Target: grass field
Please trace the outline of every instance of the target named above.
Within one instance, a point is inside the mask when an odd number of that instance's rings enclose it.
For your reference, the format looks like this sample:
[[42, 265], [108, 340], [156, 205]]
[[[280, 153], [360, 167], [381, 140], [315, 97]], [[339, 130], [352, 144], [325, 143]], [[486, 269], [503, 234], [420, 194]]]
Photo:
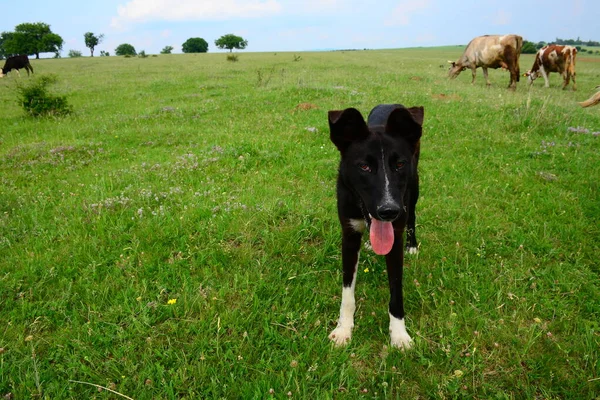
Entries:
[[[460, 47], [309, 53], [240, 53], [238, 62], [227, 62], [224, 54], [172, 55], [143, 58], [107, 57], [31, 60], [36, 75], [57, 74], [55, 93], [66, 96], [76, 113], [61, 119], [29, 119], [17, 102], [17, 86], [35, 78], [9, 76], [0, 80], [0, 393], [2, 399], [198, 399], [276, 398], [311, 399], [397, 398], [402, 399], [595, 399], [600, 397], [600, 136], [600, 107], [582, 109], [576, 103], [589, 97], [600, 82], [600, 57], [580, 57], [577, 66], [578, 91], [562, 90], [559, 75], [551, 74], [551, 89], [540, 78], [529, 91], [525, 79], [510, 93], [508, 72], [490, 70], [492, 87], [486, 88], [480, 69], [474, 86], [468, 71], [451, 82], [446, 77], [446, 60], [458, 59]], [[383, 259], [364, 250], [358, 276], [356, 324], [351, 344], [335, 349], [327, 338], [338, 317], [341, 289], [340, 237], [335, 204], [335, 180], [339, 154], [329, 139], [327, 110], [356, 107], [366, 115], [375, 104], [393, 102], [426, 107], [420, 160], [421, 196], [416, 213], [420, 254], [406, 257], [405, 296], [408, 329], [416, 346], [405, 353], [390, 348], [387, 316], [388, 286]], [[521, 56], [521, 72], [531, 67], [533, 55]]]

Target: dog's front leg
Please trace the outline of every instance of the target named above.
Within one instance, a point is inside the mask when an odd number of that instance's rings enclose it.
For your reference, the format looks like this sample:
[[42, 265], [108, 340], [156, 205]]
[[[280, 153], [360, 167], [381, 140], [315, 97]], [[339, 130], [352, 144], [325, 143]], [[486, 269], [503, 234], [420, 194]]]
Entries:
[[412, 345], [412, 340], [405, 327], [405, 315], [403, 303], [403, 288], [402, 284], [403, 278], [403, 254], [402, 231], [396, 231], [394, 244], [391, 252], [386, 255], [386, 261], [390, 292], [389, 314], [390, 322], [389, 326], [391, 343], [392, 347], [396, 347], [404, 350], [409, 349]]
[[340, 315], [337, 326], [330, 334], [329, 337], [337, 346], [342, 346], [346, 344], [350, 341], [354, 324], [355, 300], [355, 294], [356, 274], [359, 257], [362, 233], [348, 228], [343, 229], [342, 244], [343, 282], [342, 294], [342, 298], [340, 310]]

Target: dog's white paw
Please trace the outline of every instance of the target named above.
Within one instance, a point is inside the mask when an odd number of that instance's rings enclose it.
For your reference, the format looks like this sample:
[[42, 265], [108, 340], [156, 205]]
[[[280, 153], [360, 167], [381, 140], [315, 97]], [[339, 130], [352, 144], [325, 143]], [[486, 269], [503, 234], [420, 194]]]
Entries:
[[413, 255], [418, 253], [418, 248], [416, 247], [408, 247], [407, 249], [407, 253]]
[[352, 333], [352, 328], [350, 327], [339, 326], [331, 332], [328, 338], [333, 341], [336, 346], [343, 346], [347, 345], [350, 341]]
[[413, 341], [409, 334], [405, 332], [403, 334], [399, 334], [394, 336], [391, 336], [391, 346], [394, 347], [398, 348], [401, 350], [406, 350], [410, 349], [413, 345]]
[[406, 330], [404, 318], [401, 319], [394, 317], [390, 314], [390, 332], [391, 346], [398, 348], [402, 350], [407, 350], [412, 347], [412, 339]]

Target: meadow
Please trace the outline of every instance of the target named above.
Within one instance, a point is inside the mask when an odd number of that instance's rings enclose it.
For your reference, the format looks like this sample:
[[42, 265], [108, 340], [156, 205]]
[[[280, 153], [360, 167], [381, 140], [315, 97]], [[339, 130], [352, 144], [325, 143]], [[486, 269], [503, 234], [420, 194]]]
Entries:
[[[409, 399], [591, 399], [600, 398], [600, 106], [582, 110], [577, 103], [589, 97], [600, 82], [600, 56], [580, 56], [577, 65], [577, 91], [561, 90], [561, 77], [552, 73], [548, 89], [539, 78], [530, 89], [523, 77], [514, 92], [508, 91], [508, 72], [490, 70], [491, 87], [487, 89], [480, 69], [474, 86], [468, 70], [452, 81], [446, 78], [448, 60], [457, 60], [462, 47], [432, 48], [301, 53], [239, 53], [239, 62], [228, 62], [224, 53], [164, 55], [145, 58], [106, 57], [32, 60], [35, 78], [10, 76], [0, 79], [0, 398], [7, 399], [327, 399], [386, 398]], [[335, 204], [335, 183], [339, 154], [329, 139], [327, 110], [355, 107], [365, 115], [380, 102], [425, 107], [420, 166], [421, 195], [417, 208], [418, 255], [406, 255], [404, 288], [408, 330], [416, 344], [406, 353], [389, 347], [387, 303], [389, 294], [384, 259], [363, 250], [358, 274], [356, 324], [350, 345], [336, 349], [326, 337], [337, 323], [341, 291], [340, 231]], [[58, 76], [53, 92], [66, 96], [75, 113], [63, 118], [28, 118], [17, 101], [17, 87], [46, 73]], [[521, 73], [531, 67], [533, 55], [521, 56]]]

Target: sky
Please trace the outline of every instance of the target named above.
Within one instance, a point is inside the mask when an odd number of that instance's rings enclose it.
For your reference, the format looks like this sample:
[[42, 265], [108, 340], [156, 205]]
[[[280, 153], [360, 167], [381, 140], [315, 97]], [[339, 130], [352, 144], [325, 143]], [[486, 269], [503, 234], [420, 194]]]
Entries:
[[[50, 25], [52, 32], [61, 36], [64, 41], [62, 56], [67, 57], [69, 50], [77, 50], [87, 57], [90, 53], [84, 42], [84, 33], [104, 34], [103, 40], [95, 49], [95, 56], [103, 50], [113, 55], [116, 47], [124, 42], [133, 45], [137, 52], [144, 51], [148, 54], [158, 54], [165, 46], [173, 46], [173, 53], [181, 53], [182, 44], [189, 38], [201, 37], [209, 43], [209, 52], [221, 52], [213, 42], [224, 34], [234, 33], [248, 41], [246, 52], [307, 51], [343, 49], [377, 49], [440, 46], [466, 44], [474, 37], [486, 34], [500, 34], [515, 33], [532, 42], [551, 41], [557, 38], [600, 41], [600, 0], [461, 0], [455, 1], [433, 0], [381, 0], [375, 1], [343, 0], [58, 0], [30, 0], [18, 2], [11, 0], [0, 0], [0, 32], [13, 31], [16, 25], [27, 22], [42, 22]], [[49, 58], [54, 54], [41, 54]]]

